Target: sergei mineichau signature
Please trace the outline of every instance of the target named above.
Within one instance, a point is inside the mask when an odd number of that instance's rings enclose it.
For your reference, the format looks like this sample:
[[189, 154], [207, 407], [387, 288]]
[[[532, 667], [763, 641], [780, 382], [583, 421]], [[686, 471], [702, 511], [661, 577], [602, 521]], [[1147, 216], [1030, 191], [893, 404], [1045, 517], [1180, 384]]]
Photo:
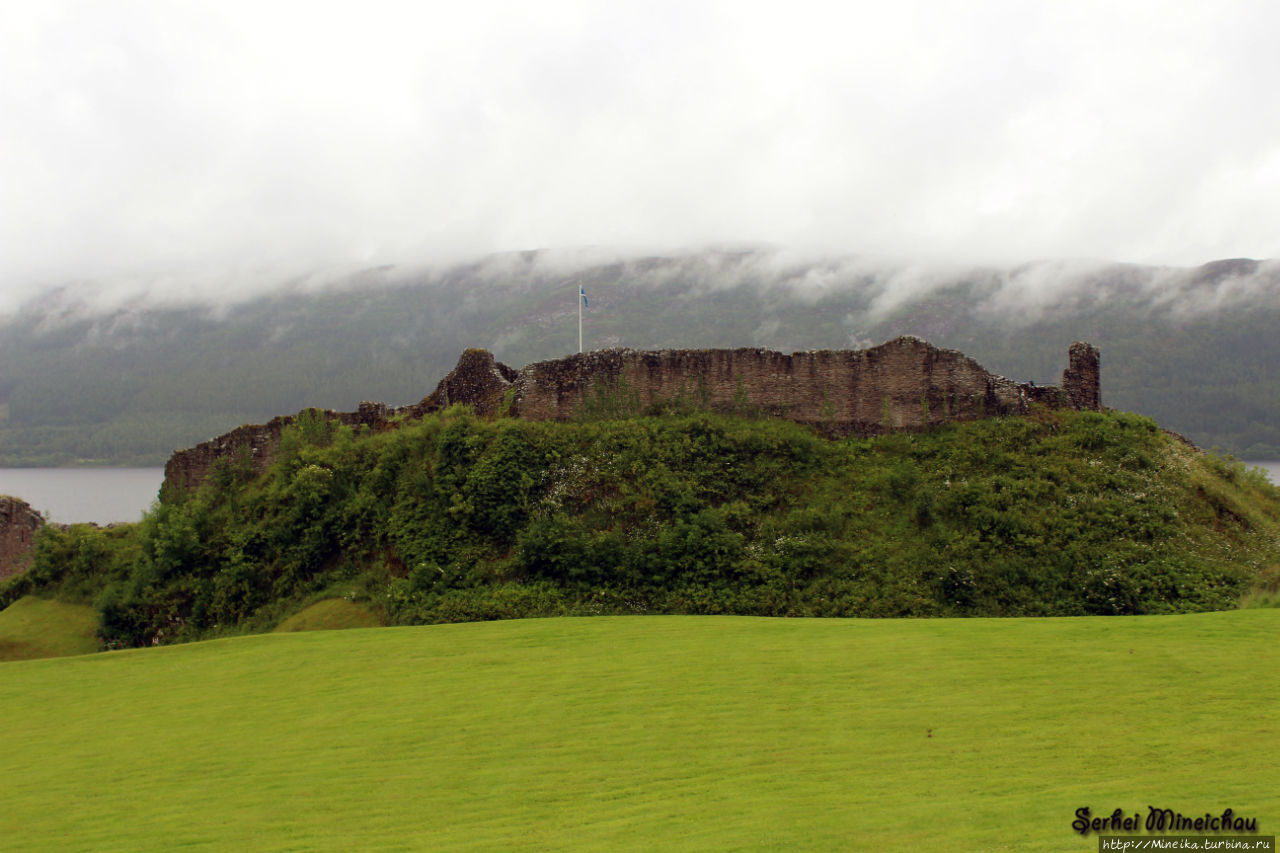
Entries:
[[1189, 818], [1171, 809], [1160, 809], [1149, 805], [1145, 823], [1138, 812], [1128, 816], [1119, 807], [1110, 815], [1103, 817], [1093, 817], [1088, 806], [1077, 809], [1071, 826], [1075, 832], [1086, 836], [1091, 832], [1136, 832], [1143, 828], [1149, 832], [1175, 831], [1257, 833], [1257, 818], [1238, 817], [1231, 808], [1227, 808], [1219, 816], [1206, 812], [1203, 817]]

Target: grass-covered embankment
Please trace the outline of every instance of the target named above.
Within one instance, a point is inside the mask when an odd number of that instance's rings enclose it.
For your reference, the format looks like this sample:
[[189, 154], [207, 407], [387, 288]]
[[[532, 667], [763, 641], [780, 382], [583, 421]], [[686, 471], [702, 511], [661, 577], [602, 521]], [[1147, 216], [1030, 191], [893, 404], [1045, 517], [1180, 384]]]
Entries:
[[391, 624], [614, 613], [726, 613], [774, 616], [1007, 616], [1169, 613], [1230, 608], [1280, 564], [1280, 492], [1259, 473], [1194, 450], [1141, 417], [1120, 413], [1058, 412], [949, 425], [924, 433], [829, 441], [792, 422], [692, 413], [560, 423], [478, 419], [457, 408], [389, 432], [368, 436], [305, 416], [287, 430], [270, 471], [256, 478], [247, 460], [229, 460], [194, 494], [171, 494], [137, 526], [99, 531], [83, 527], [41, 533], [30, 572], [0, 590], [0, 604], [29, 592], [95, 606], [107, 645], [138, 646], [268, 629], [322, 597], [352, 599]]
[[1196, 816], [1231, 808], [1268, 834], [1280, 817], [1280, 770], [1269, 747], [1280, 727], [1280, 610], [1167, 616], [1064, 619], [823, 620], [690, 617], [563, 619], [246, 637], [185, 646], [0, 665], [0, 754], [4, 754], [0, 848], [19, 850], [675, 849], [1096, 850], [1097, 840], [1072, 835], [1075, 809], [1145, 813], [1149, 804]]
[[278, 633], [301, 631], [330, 630], [377, 627], [382, 625], [381, 620], [366, 607], [342, 598], [320, 600], [287, 618], [274, 630]]
[[25, 596], [0, 612], [0, 661], [84, 654], [98, 650], [100, 646], [97, 636], [97, 620], [91, 607]]

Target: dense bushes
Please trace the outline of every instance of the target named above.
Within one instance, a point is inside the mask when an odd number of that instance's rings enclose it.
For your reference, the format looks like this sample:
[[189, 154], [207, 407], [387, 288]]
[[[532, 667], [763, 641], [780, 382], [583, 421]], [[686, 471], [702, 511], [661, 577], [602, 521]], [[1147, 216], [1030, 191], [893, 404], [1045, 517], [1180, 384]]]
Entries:
[[95, 601], [107, 642], [137, 645], [269, 627], [301, 602], [332, 589], [370, 601], [394, 624], [567, 614], [665, 612], [832, 616], [1041, 615], [1171, 612], [1229, 607], [1251, 579], [1280, 556], [1280, 493], [1266, 482], [1216, 458], [1201, 456], [1135, 415], [1059, 412], [944, 427], [931, 432], [829, 442], [792, 423], [690, 414], [561, 423], [477, 419], [460, 408], [394, 431], [368, 436], [307, 415], [285, 431], [273, 468], [256, 479], [245, 460], [227, 460], [195, 493], [170, 495], [137, 526], [101, 531], [81, 527], [43, 533], [27, 585]]

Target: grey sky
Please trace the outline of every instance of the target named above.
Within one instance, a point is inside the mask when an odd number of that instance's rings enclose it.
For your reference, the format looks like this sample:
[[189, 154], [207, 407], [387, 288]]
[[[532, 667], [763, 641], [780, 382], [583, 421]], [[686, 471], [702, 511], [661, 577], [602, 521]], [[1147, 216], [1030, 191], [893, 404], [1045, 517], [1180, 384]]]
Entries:
[[863, 253], [925, 261], [998, 262], [1077, 257], [1187, 265], [1227, 256], [1280, 256], [1280, 112], [1273, 103], [1280, 72], [1280, 6], [1266, 2], [1031, 2], [990, 0], [817, 3], [687, 2], [274, 2], [270, 0], [0, 0], [0, 305], [66, 279], [130, 280], [162, 289], [267, 279], [281, 270], [458, 258], [493, 251], [590, 245], [654, 250], [719, 242], [762, 241], [804, 251]]

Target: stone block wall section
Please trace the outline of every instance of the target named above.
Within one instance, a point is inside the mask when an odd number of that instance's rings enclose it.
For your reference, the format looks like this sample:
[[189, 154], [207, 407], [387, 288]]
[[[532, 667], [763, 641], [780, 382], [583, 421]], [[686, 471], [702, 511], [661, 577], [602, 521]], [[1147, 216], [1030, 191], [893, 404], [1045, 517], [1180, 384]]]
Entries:
[[8, 496], [0, 496], [0, 581], [24, 571], [30, 563], [33, 538], [35, 534], [45, 523], [43, 517], [22, 500]]
[[[517, 371], [498, 362], [486, 350], [468, 349], [433, 393], [415, 405], [394, 409], [366, 402], [354, 413], [323, 412], [327, 417], [347, 425], [384, 430], [459, 402], [473, 407], [480, 416], [503, 414], [531, 419], [569, 419], [596, 402], [605, 411], [642, 411], [658, 403], [680, 400], [713, 410], [760, 412], [812, 425], [829, 435], [872, 435], [894, 430], [925, 429], [947, 421], [1026, 413], [1034, 402], [1056, 408], [1100, 409], [1098, 349], [1082, 342], [1072, 343], [1062, 388], [1020, 384], [991, 373], [958, 351], [938, 348], [916, 337], [902, 337], [867, 350], [802, 352], [789, 355], [762, 349], [637, 351], [628, 349], [603, 350], [535, 363]], [[190, 449], [176, 452], [166, 465], [165, 488], [197, 488], [216, 461], [245, 451], [259, 472], [269, 465], [283, 429], [295, 418], [279, 417], [266, 424], [245, 426]]]
[[[491, 415], [497, 412], [508, 389], [517, 376], [516, 371], [495, 361], [491, 353], [481, 349], [467, 349], [462, 355], [457, 366], [439, 384], [436, 391], [415, 405], [393, 408], [381, 403], [361, 402], [356, 412], [317, 411], [328, 419], [353, 427], [367, 427], [373, 430], [393, 428], [401, 422], [418, 418], [456, 403], [469, 404], [480, 415]], [[284, 428], [294, 422], [297, 416], [280, 416], [263, 425], [245, 425], [189, 449], [177, 451], [167, 460], [161, 493], [177, 488], [196, 489], [219, 459], [235, 459], [241, 453], [246, 454], [259, 474], [270, 465]]]
[[[905, 336], [867, 350], [802, 352], [789, 355], [761, 349], [640, 351], [606, 350], [532, 364], [522, 370], [515, 384], [514, 413], [529, 419], [565, 419], [573, 416], [585, 402], [612, 396], [623, 404], [644, 408], [663, 400], [684, 399], [719, 411], [756, 411], [816, 426], [831, 435], [872, 435], [894, 430], [927, 428], [950, 420], [966, 420], [1002, 414], [1025, 414], [1034, 401], [1048, 405], [1097, 408], [1096, 386], [1089, 405], [1080, 405], [1061, 389], [1020, 384], [990, 373], [960, 352], [935, 347], [919, 338]], [[1092, 375], [1081, 371], [1077, 396], [1086, 401], [1085, 382], [1098, 380], [1096, 350], [1080, 343], [1095, 355]]]
[[1063, 376], [1063, 387], [1073, 407], [1080, 410], [1101, 410], [1100, 383], [1100, 355], [1097, 348], [1085, 342], [1073, 342], [1069, 349], [1069, 366]]

